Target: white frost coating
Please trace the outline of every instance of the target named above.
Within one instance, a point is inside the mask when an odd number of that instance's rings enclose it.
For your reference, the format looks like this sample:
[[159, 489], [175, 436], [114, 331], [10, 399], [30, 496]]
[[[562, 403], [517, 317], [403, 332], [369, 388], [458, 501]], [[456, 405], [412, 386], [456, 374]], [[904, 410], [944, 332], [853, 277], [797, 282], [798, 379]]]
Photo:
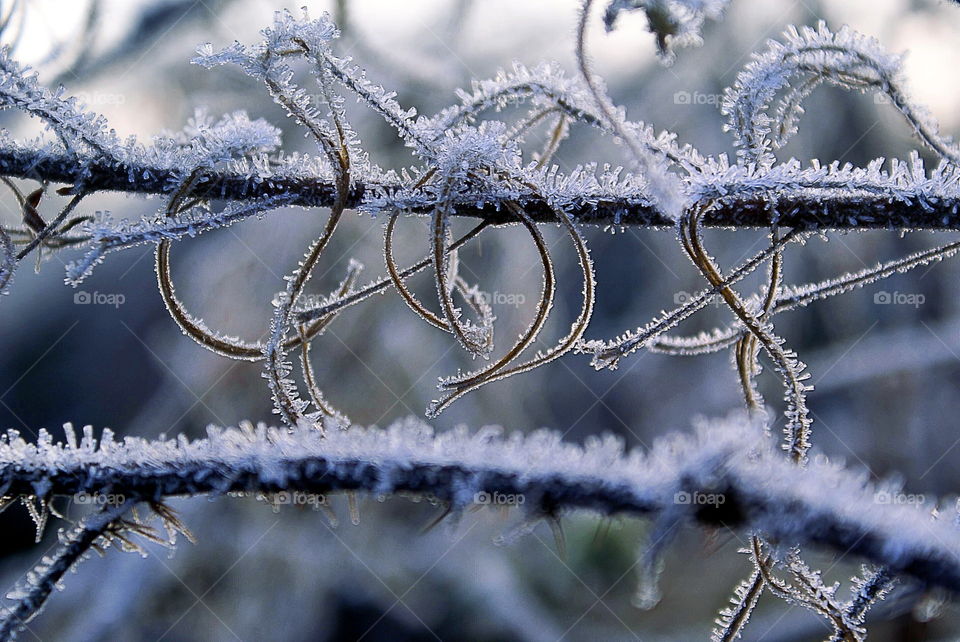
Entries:
[[[785, 42], [769, 41], [767, 50], [754, 56], [752, 61], [740, 72], [733, 87], [726, 90], [722, 110], [728, 118], [726, 129], [734, 131], [739, 158], [746, 163], [773, 164], [772, 150], [783, 145], [797, 130], [797, 121], [803, 112], [802, 101], [822, 83], [860, 91], [875, 90], [887, 94], [891, 102], [911, 124], [919, 138], [942, 157], [956, 164], [960, 161], [960, 149], [950, 140], [940, 136], [937, 125], [923, 109], [912, 106], [907, 98], [900, 79], [901, 57], [887, 53], [877, 40], [862, 35], [845, 26], [834, 33], [821, 20], [815, 28], [790, 26], [784, 34]], [[772, 116], [767, 113], [771, 102], [780, 90], [790, 88], [779, 101]]]
[[[186, 173], [193, 170], [200, 159], [213, 163], [237, 158], [241, 155], [274, 151], [279, 144], [279, 130], [262, 119], [250, 120], [242, 110], [228, 115], [215, 122], [201, 109], [182, 132], [156, 136], [151, 146], [144, 146], [133, 137], [121, 141], [102, 115], [87, 111], [77, 98], [65, 95], [63, 88], [51, 91], [39, 84], [35, 73], [10, 58], [8, 48], [4, 47], [0, 52], [0, 108], [16, 108], [41, 119], [47, 128], [54, 133], [63, 150], [80, 159], [105, 163], [123, 163], [159, 169], [179, 169]], [[48, 152], [54, 153], [57, 148], [51, 147]]]
[[858, 201], [875, 201], [878, 197], [892, 202], [915, 204], [928, 211], [932, 210], [931, 202], [960, 199], [960, 168], [952, 162], [942, 161], [928, 172], [918, 152], [912, 152], [907, 160], [890, 159], [888, 171], [884, 169], [885, 158], [877, 158], [865, 167], [856, 167], [836, 161], [826, 166], [814, 159], [804, 168], [796, 158], [771, 167], [732, 165], [725, 155], [706, 160], [702, 173], [689, 177], [690, 191], [698, 202], [713, 199], [744, 199], [764, 195], [773, 195], [780, 199], [823, 199], [838, 198], [855, 205]]
[[[814, 159], [805, 167], [796, 158], [771, 167], [733, 165], [725, 156], [705, 158], [699, 172], [690, 174], [685, 180], [692, 202], [703, 202], [713, 199], [740, 200], [775, 197], [780, 200], [841, 199], [850, 206], [862, 201], [866, 204], [882, 201], [916, 205], [930, 212], [933, 203], [960, 199], [960, 169], [951, 162], [942, 161], [928, 171], [919, 155], [914, 151], [907, 160], [878, 158], [863, 168], [837, 162], [824, 166]], [[623, 208], [615, 217], [627, 212], [630, 207], [651, 205], [643, 179], [618, 167], [590, 165], [576, 167], [562, 174], [557, 167], [536, 168], [531, 164], [523, 169], [523, 176], [544, 194], [569, 209], [581, 208], [585, 203], [610, 202], [622, 204]], [[428, 210], [436, 201], [428, 191], [408, 189], [396, 184], [382, 183], [369, 192], [360, 209], [371, 214], [390, 209], [411, 210]], [[455, 199], [462, 204], [495, 203], [524, 196], [518, 191], [500, 185], [464, 193]], [[871, 218], [861, 215], [858, 220], [868, 224]], [[610, 222], [619, 225], [619, 217]]]
[[[774, 301], [772, 315], [802, 307], [813, 302], [848, 292], [880, 280], [896, 273], [904, 273], [912, 269], [946, 259], [960, 252], [960, 240], [913, 253], [898, 259], [814, 283], [782, 286]], [[747, 331], [740, 320], [736, 319], [725, 329], [716, 328], [711, 331], [689, 336], [666, 336], [652, 331], [644, 340], [630, 339], [636, 347], [644, 346], [648, 351], [683, 356], [692, 356], [717, 352], [731, 346]], [[582, 347], [594, 351], [602, 365], [608, 365], [601, 356], [606, 351], [626, 350], [631, 345], [626, 338], [620, 338], [617, 343], [589, 342]], [[761, 312], [761, 294], [755, 293], [744, 300], [745, 307], [755, 316]], [[703, 300], [710, 301], [715, 295]], [[664, 323], [657, 329], [662, 330]]]
[[263, 119], [250, 120], [245, 112], [239, 111], [225, 115], [216, 121], [203, 109], [198, 109], [182, 131], [166, 133], [154, 137], [154, 144], [151, 152], [154, 156], [156, 165], [190, 167], [211, 166], [249, 154], [275, 151], [280, 145], [280, 130]]
[[[571, 505], [608, 511], [604, 493], [654, 514], [675, 506], [675, 494], [703, 489], [724, 489], [744, 513], [744, 528], [772, 534], [783, 542], [806, 542], [833, 527], [849, 528], [854, 533], [870, 533], [873, 544], [865, 552], [894, 568], [916, 559], [939, 559], [947, 575], [960, 579], [960, 534], [949, 519], [931, 519], [934, 503], [912, 506], [883, 501], [881, 493], [899, 493], [902, 489], [895, 483], [872, 485], [866, 472], [851, 472], [819, 455], [804, 470], [790, 464], [774, 449], [761, 426], [737, 415], [724, 420], [698, 423], [694, 434], [675, 433], [659, 438], [649, 452], [625, 451], [621, 439], [610, 436], [588, 438], [583, 447], [563, 442], [559, 433], [543, 430], [526, 435], [489, 427], [472, 434], [462, 427], [441, 434], [413, 418], [384, 429], [355, 427], [346, 431], [330, 430], [325, 438], [312, 426], [303, 425], [291, 431], [247, 424], [239, 429], [208, 428], [208, 438], [192, 441], [182, 438], [151, 441], [131, 436], [116, 442], [108, 429], [97, 442], [91, 427], [85, 427], [79, 444], [68, 436], [68, 444], [55, 443], [49, 433], [41, 429], [36, 445], [25, 441], [16, 430], [0, 438], [0, 480], [26, 476], [39, 483], [49, 476], [68, 476], [78, 487], [96, 478], [98, 483], [171, 475], [182, 476], [183, 491], [193, 483], [234, 476], [237, 471], [253, 471], [262, 485], [295, 489], [306, 480], [294, 463], [319, 457], [325, 460], [324, 478], [353, 475], [359, 462], [376, 470], [373, 492], [390, 493], [418, 467], [454, 467], [466, 473], [459, 480], [469, 485], [455, 491], [468, 504], [475, 493], [483, 490], [484, 476], [498, 472], [515, 479], [516, 487], [532, 496], [558, 487], [570, 490]], [[425, 482], [424, 492], [437, 492]], [[696, 506], [687, 508], [692, 519]]]
[[300, 20], [287, 10], [274, 12], [273, 26], [260, 30], [265, 40], [249, 48], [237, 42], [227, 48], [216, 51], [211, 43], [206, 43], [198, 47], [198, 56], [192, 61], [208, 68], [228, 64], [238, 65], [251, 76], [261, 76], [270, 71], [274, 62], [266, 59], [274, 53], [301, 49], [301, 42], [312, 48], [327, 49], [331, 41], [339, 36], [339, 32], [326, 15], [316, 20], [310, 20], [305, 8]]
[[155, 243], [162, 240], [176, 240], [186, 237], [194, 237], [207, 231], [224, 228], [252, 216], [261, 216], [267, 211], [281, 207], [293, 200], [294, 195], [287, 194], [259, 200], [232, 203], [219, 212], [214, 212], [205, 206], [196, 207], [175, 218], [152, 222], [144, 220], [134, 222], [124, 221], [114, 222], [107, 213], [99, 213], [92, 222], [84, 226], [85, 231], [91, 235], [91, 248], [83, 257], [69, 263], [66, 268], [66, 283], [75, 286], [82, 282], [105, 257], [111, 252], [148, 243]]
[[110, 128], [103, 116], [84, 111], [80, 102], [75, 97], [65, 97], [62, 86], [53, 92], [39, 84], [36, 73], [11, 58], [9, 47], [0, 47], [0, 108], [17, 108], [42, 120], [48, 129], [54, 132], [67, 150], [73, 152], [91, 150], [104, 155], [117, 155], [121, 153], [121, 144], [115, 132]]
[[274, 25], [260, 31], [265, 40], [249, 48], [239, 42], [217, 53], [210, 44], [201, 45], [193, 62], [207, 68], [230, 64], [236, 65], [250, 77], [263, 82], [276, 102], [283, 107], [314, 135], [327, 158], [334, 158], [337, 152], [328, 141], [339, 140], [341, 131], [351, 159], [364, 160], [358, 169], [365, 167], [365, 155], [360, 148], [358, 136], [347, 124], [342, 109], [343, 97], [332, 93], [329, 86], [333, 76], [328, 65], [318, 65], [312, 69], [323, 95], [323, 102], [329, 107], [328, 120], [318, 108], [316, 96], [294, 82], [295, 72], [285, 60], [292, 55], [302, 55], [320, 62], [331, 58], [329, 43], [340, 34], [326, 14], [316, 20], [311, 20], [305, 8], [301, 19], [297, 19], [287, 10], [274, 12]]
[[492, 78], [472, 81], [470, 91], [458, 89], [456, 95], [462, 104], [445, 108], [431, 118], [422, 118], [419, 122], [422, 129], [441, 132], [477, 117], [480, 113], [492, 109], [496, 111], [528, 101], [535, 107], [548, 107], [559, 106], [572, 116], [588, 121], [599, 120], [593, 112], [593, 100], [580, 81], [566, 76], [562, 68], [556, 62], [545, 62], [531, 68], [515, 61], [509, 70], [499, 69]]
[[[595, 101], [581, 79], [567, 77], [558, 63], [546, 62], [531, 68], [515, 61], [510, 70], [499, 69], [493, 78], [471, 81], [471, 91], [458, 90], [457, 94], [462, 104], [444, 109], [432, 118], [419, 120], [417, 125], [420, 130], [442, 133], [451, 128], [474, 119], [487, 110], [499, 111], [509, 106], [530, 102], [533, 115], [539, 110], [556, 108], [575, 121], [596, 127], [609, 134], [613, 132], [602, 115], [596, 111]], [[647, 149], [666, 158], [686, 171], [699, 166], [704, 160], [697, 150], [688, 144], [678, 146], [675, 133], [664, 131], [657, 134], [651, 125], [638, 121], [630, 121], [621, 113], [622, 124], [629, 134]]]
[[16, 266], [16, 254], [12, 240], [5, 230], [0, 227], [0, 296], [6, 294]]
[[463, 185], [472, 177], [471, 172], [478, 168], [489, 167], [504, 171], [514, 172], [519, 170], [521, 157], [520, 149], [516, 142], [505, 140], [506, 125], [499, 121], [485, 121], [478, 127], [464, 126], [455, 131], [447, 130], [436, 142], [435, 158], [438, 172], [445, 178]]

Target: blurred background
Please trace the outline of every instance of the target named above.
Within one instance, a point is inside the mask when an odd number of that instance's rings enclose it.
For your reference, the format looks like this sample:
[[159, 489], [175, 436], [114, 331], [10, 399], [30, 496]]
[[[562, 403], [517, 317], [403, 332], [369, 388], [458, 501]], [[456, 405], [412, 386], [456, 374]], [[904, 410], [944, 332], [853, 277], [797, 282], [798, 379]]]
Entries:
[[[335, 497], [336, 527], [323, 513], [244, 498], [172, 502], [199, 540], [168, 550], [148, 544], [146, 559], [114, 551], [82, 565], [22, 639], [63, 640], [561, 640], [686, 640], [706, 638], [716, 613], [751, 567], [729, 532], [681, 534], [666, 554], [661, 603], [649, 612], [631, 606], [646, 524], [576, 515], [565, 517], [566, 557], [560, 557], [546, 523], [508, 547], [491, 541], [523, 518], [488, 508], [425, 534], [419, 532], [441, 509], [405, 499], [360, 499], [360, 526], [352, 525], [344, 497]], [[184, 338], [164, 310], [153, 276], [152, 246], [113, 254], [77, 291], [63, 285], [63, 266], [77, 251], [50, 254], [36, 273], [24, 264], [0, 307], [0, 427], [29, 435], [70, 422], [131, 435], [202, 435], [206, 426], [273, 418], [260, 365], [223, 360]], [[949, 260], [775, 319], [779, 333], [810, 367], [815, 448], [877, 478], [900, 474], [911, 494], [956, 495], [960, 462], [960, 316], [958, 266]], [[274, 0], [29, 1], [0, 3], [16, 16], [2, 36], [48, 85], [61, 84], [107, 118], [122, 136], [178, 130], [200, 105], [215, 114], [242, 109], [284, 128], [284, 150], [313, 151], [312, 145], [257, 84], [230, 67], [208, 71], [188, 63], [198, 43], [252, 43], [282, 5]], [[706, 23], [704, 47], [681, 50], [673, 67], [660, 66], [643, 15], [625, 15], [608, 35], [596, 15], [589, 34], [595, 66], [629, 116], [675, 132], [707, 154], [732, 153], [731, 138], [722, 131], [719, 98], [754, 51], [790, 24], [848, 24], [907, 56], [905, 70], [913, 97], [930, 108], [946, 134], [960, 130], [960, 7], [932, 0], [733, 1], [722, 21]], [[337, 50], [352, 57], [406, 105], [428, 115], [456, 101], [454, 90], [512, 63], [556, 60], [572, 74], [577, 2], [561, 0], [299, 2], [315, 14], [332, 11], [345, 31]], [[572, 356], [520, 377], [486, 387], [458, 402], [433, 423], [440, 429], [498, 424], [510, 430], [558, 429], [571, 441], [609, 431], [642, 448], [669, 431], [688, 429], [694, 415], [721, 416], [742, 403], [729, 353], [683, 359], [640, 352], [613, 371], [593, 372], [585, 356]], [[315, 368], [326, 397], [359, 424], [385, 425], [423, 410], [436, 393], [436, 379], [471, 364], [452, 338], [415, 319], [397, 295], [387, 294], [343, 314], [313, 346]], [[174, 280], [189, 309], [216, 330], [253, 340], [267, 331], [271, 299], [327, 217], [324, 210], [288, 210], [174, 245]], [[597, 310], [588, 337], [607, 339], [640, 325], [704, 285], [670, 230], [587, 231], [599, 279]], [[916, 145], [897, 112], [873, 97], [826, 88], [809, 99], [799, 134], [780, 156], [864, 164], [877, 156], [904, 158]], [[529, 322], [539, 287], [537, 260], [523, 234], [508, 228], [487, 232], [460, 256], [467, 270], [494, 298], [500, 346]], [[808, 283], [948, 241], [952, 234], [839, 233], [790, 249], [785, 260], [786, 283]], [[948, 602], [932, 620], [908, 589], [871, 616], [874, 640], [959, 640], [960, 612]], [[382, 274], [382, 221], [350, 214], [318, 270], [312, 292], [335, 288], [351, 256], [367, 264], [361, 282]], [[15, 505], [0, 515], [0, 580], [5, 593], [56, 541], [57, 519], [38, 545], [26, 510]], [[744, 638], [750, 640], [817, 640], [829, 635], [823, 622], [766, 596]], [[558, 229], [544, 229], [555, 252], [561, 292], [541, 346], [566, 332], [579, 307], [580, 277], [574, 254]], [[391, 169], [414, 161], [382, 120], [348, 101], [352, 120], [374, 162]], [[589, 161], [625, 163], [616, 146], [576, 126], [554, 160], [564, 170]], [[733, 266], [764, 243], [762, 230], [708, 232], [707, 243], [722, 266]], [[134, 219], [154, 213], [160, 201], [106, 194], [86, 199], [80, 209]], [[427, 252], [425, 220], [405, 219], [398, 234], [402, 266]], [[809, 561], [829, 578], [845, 582], [860, 566], [854, 559], [809, 552]], [[729, 314], [713, 305], [680, 328], [688, 334], [729, 322]], [[38, 124], [5, 110], [0, 122], [16, 139], [37, 135]], [[780, 411], [779, 383], [770, 369], [759, 380], [767, 401]], [[13, 195], [0, 199], [2, 223], [19, 223]], [[112, 296], [113, 304], [83, 304], [80, 293]], [[550, 133], [545, 127], [529, 138], [530, 149], [539, 149]], [[434, 292], [428, 278], [413, 282], [424, 301]], [[65, 503], [60, 510], [74, 518], [86, 508]], [[742, 292], [759, 287], [762, 274], [744, 283]]]

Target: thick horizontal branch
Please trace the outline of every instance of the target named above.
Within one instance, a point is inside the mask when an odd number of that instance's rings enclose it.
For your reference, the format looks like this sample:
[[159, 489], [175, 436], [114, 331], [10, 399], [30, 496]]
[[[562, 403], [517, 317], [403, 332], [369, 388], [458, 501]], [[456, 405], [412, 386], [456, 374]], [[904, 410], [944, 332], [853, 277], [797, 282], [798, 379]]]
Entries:
[[[809, 230], [870, 229], [960, 229], [960, 218], [957, 214], [960, 199], [931, 197], [920, 199], [905, 198], [902, 191], [849, 197], [835, 191], [812, 192], [805, 194], [800, 190], [759, 194], [754, 189], [748, 197], [725, 198], [719, 206], [705, 215], [704, 224], [713, 227], [769, 227], [771, 220], [771, 201], [776, 200], [779, 224]], [[0, 149], [0, 175], [70, 185], [82, 182], [88, 191], [113, 191], [143, 194], [165, 194], [173, 190], [178, 183], [177, 173], [171, 169], [91, 161], [80, 163], [69, 155], [59, 156], [27, 149]], [[336, 192], [331, 182], [290, 176], [277, 176], [260, 181], [236, 172], [219, 171], [209, 173], [189, 192], [189, 196], [235, 201], [293, 193], [292, 206], [331, 206]], [[583, 224], [669, 227], [674, 224], [652, 207], [639, 194], [634, 197], [602, 198], [586, 195], [571, 204], [568, 212]], [[487, 219], [494, 223], [515, 222], [501, 203], [488, 201], [482, 204], [462, 203], [456, 207], [454, 215]], [[555, 222], [555, 215], [543, 199], [527, 199], [523, 204], [535, 222]], [[348, 203], [351, 208], [361, 204], [371, 185], [358, 184], [353, 187]]]
[[612, 438], [591, 440], [585, 448], [562, 442], [558, 434], [545, 431], [505, 438], [490, 429], [471, 435], [461, 429], [439, 434], [413, 419], [385, 430], [356, 428], [323, 436], [309, 427], [290, 432], [262, 427], [214, 431], [204, 440], [151, 442], [131, 437], [119, 444], [106, 436], [98, 446], [89, 429], [78, 446], [68, 429], [68, 446], [53, 443], [44, 432], [36, 446], [11, 433], [0, 443], [0, 495], [74, 495], [159, 500], [166, 497], [247, 492], [305, 492], [363, 491], [380, 495], [412, 493], [433, 497], [459, 510], [476, 503], [521, 505], [535, 514], [554, 514], [576, 508], [603, 514], [690, 521], [711, 528], [725, 527], [762, 534], [786, 545], [814, 544], [844, 555], [856, 555], [928, 584], [960, 592], [960, 534], [947, 515], [933, 521], [929, 507], [892, 487], [875, 487], [865, 482], [865, 476], [816, 460], [803, 470], [786, 461], [760, 428], [737, 418], [701, 427], [694, 436], [670, 436], [646, 453], [625, 453], [621, 442]]

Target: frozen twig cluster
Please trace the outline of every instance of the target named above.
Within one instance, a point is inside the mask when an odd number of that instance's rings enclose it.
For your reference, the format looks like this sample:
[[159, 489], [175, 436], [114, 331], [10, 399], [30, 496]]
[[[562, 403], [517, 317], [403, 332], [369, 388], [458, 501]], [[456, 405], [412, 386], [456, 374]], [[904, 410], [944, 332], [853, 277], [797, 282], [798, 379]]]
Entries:
[[[45, 432], [36, 446], [11, 433], [0, 445], [0, 483], [6, 496], [24, 501], [42, 525], [54, 495], [113, 492], [149, 505], [169, 529], [184, 530], [162, 501], [169, 496], [235, 492], [332, 491], [427, 494], [459, 513], [480, 492], [524, 493], [535, 516], [556, 520], [565, 509], [584, 508], [603, 514], [652, 515], [662, 535], [684, 520], [747, 531], [753, 570], [721, 614], [715, 639], [738, 638], [763, 591], [822, 615], [842, 640], [862, 640], [865, 610], [884, 595], [899, 574], [951, 590], [960, 588], [957, 534], [944, 520], [917, 520], [919, 512], [878, 505], [864, 479], [810, 457], [812, 426], [805, 364], [774, 330], [776, 315], [954, 255], [960, 247], [956, 241], [852, 273], [805, 285], [782, 282], [788, 247], [837, 229], [960, 229], [960, 149], [905, 93], [899, 58], [850, 28], [790, 28], [742, 69], [722, 105], [737, 158], [706, 156], [671, 132], [659, 132], [615, 104], [589, 62], [586, 34], [594, 1], [582, 2], [575, 48], [579, 77], [566, 76], [557, 64], [515, 65], [458, 93], [459, 102], [429, 117], [399, 104], [394, 93], [368, 80], [359, 65], [335, 52], [339, 31], [330, 19], [279, 12], [256, 45], [201, 46], [194, 62], [207, 68], [234, 66], [260, 85], [316, 144], [316, 154], [285, 154], [277, 127], [239, 112], [217, 119], [200, 110], [180, 132], [161, 133], [148, 144], [118, 137], [103, 117], [88, 111], [61, 88], [49, 90], [5, 48], [0, 51], [0, 106], [41, 120], [49, 134], [27, 142], [0, 137], [0, 177], [15, 199], [22, 221], [0, 228], [0, 294], [4, 294], [24, 258], [78, 247], [83, 252], [67, 265], [66, 282], [77, 286], [110, 254], [140, 245], [154, 245], [158, 290], [173, 321], [200, 346], [229, 359], [259, 362], [283, 430], [252, 426], [215, 432], [199, 442], [93, 439], [92, 433], [56, 446]], [[383, 431], [358, 429], [323, 394], [310, 343], [343, 311], [388, 288], [396, 291], [413, 313], [480, 361], [477, 370], [445, 377], [426, 414], [436, 416], [467, 393], [576, 352], [589, 354], [596, 369], [613, 368], [641, 348], [682, 357], [730, 350], [750, 418], [701, 429], [694, 439], [674, 438], [647, 454], [624, 454], [620, 443], [600, 439], [579, 450], [548, 433], [501, 439], [489, 432], [437, 434], [415, 422]], [[180, 300], [171, 274], [175, 243], [292, 206], [329, 208], [329, 218], [275, 301], [264, 342], [246, 341], [211, 329]], [[613, 339], [587, 339], [597, 282], [583, 229], [585, 225], [675, 227], [683, 253], [702, 274], [707, 287], [684, 303]], [[905, 160], [878, 159], [864, 167], [777, 158], [777, 152], [796, 131], [806, 97], [823, 84], [884, 94], [937, 160], [927, 168], [916, 152]], [[540, 293], [531, 324], [503, 351], [496, 346], [495, 318], [481, 286], [464, 278], [458, 251], [494, 225], [513, 225], [528, 237], [540, 270]], [[308, 304], [304, 296], [346, 209], [385, 218], [383, 277], [361, 286], [361, 264], [349, 260], [339, 286]], [[62, 574], [98, 541], [151, 533], [139, 522], [124, 519], [125, 509], [94, 515], [66, 536], [60, 553], [40, 566], [4, 622], [8, 633], [38, 609]], [[721, 17], [726, 0], [611, 0], [603, 17], [609, 30], [623, 11], [643, 11], [665, 63], [679, 46], [698, 44], [705, 21]], [[533, 350], [553, 310], [558, 274], [540, 225], [558, 224], [578, 259], [581, 305], [567, 332], [545, 350]], [[343, 107], [347, 97], [355, 98], [389, 124], [416, 159], [411, 168], [381, 169], [367, 154]], [[853, 597], [843, 601], [800, 556], [801, 543], [856, 553], [883, 566], [855, 579]], [[576, 124], [619, 142], [627, 168], [583, 164], [563, 173], [551, 159]], [[707, 226], [768, 229], [768, 246], [731, 270], [717, 264], [701, 233]], [[87, 196], [103, 190], [163, 196], [162, 208], [140, 221], [117, 220], [108, 213], [75, 214]], [[783, 385], [785, 423], [782, 460], [757, 425], [766, 421], [766, 407], [756, 385], [763, 356]], [[404, 213], [429, 216], [429, 253], [411, 266], [398, 266], [393, 239]], [[735, 315], [731, 325], [689, 337], [668, 332], [717, 299]], [[713, 510], [677, 504], [675, 495], [690, 492], [716, 492], [727, 499]], [[424, 269], [433, 274], [435, 303], [424, 302], [406, 281]], [[733, 286], [764, 265], [768, 278], [758, 292], [740, 293]], [[471, 232], [454, 239], [450, 223], [458, 215], [480, 219]], [[70, 200], [44, 218], [49, 183]], [[529, 150], [529, 133], [545, 126], [549, 134], [545, 148]], [[661, 545], [650, 546], [643, 572], [652, 574]], [[41, 187], [25, 195], [12, 179], [40, 181]], [[296, 70], [304, 63], [312, 75], [308, 90]]]

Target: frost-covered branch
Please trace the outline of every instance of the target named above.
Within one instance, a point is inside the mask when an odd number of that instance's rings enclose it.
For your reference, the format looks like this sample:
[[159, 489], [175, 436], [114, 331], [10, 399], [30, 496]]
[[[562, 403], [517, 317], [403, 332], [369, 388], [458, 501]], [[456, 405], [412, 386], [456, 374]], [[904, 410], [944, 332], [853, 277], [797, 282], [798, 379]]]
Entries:
[[[79, 443], [68, 425], [66, 444], [57, 443], [43, 430], [37, 444], [27, 443], [13, 430], [0, 443], [0, 482], [6, 496], [51, 496], [87, 493], [161, 500], [169, 496], [219, 495], [235, 492], [308, 492], [360, 491], [378, 495], [410, 493], [436, 498], [458, 511], [497, 493], [524, 497], [523, 507], [534, 514], [555, 515], [577, 508], [601, 514], [686, 520], [710, 528], [725, 527], [758, 534], [783, 545], [810, 544], [859, 556], [927, 584], [960, 591], [960, 533], [947, 516], [931, 517], [933, 506], [897, 503], [900, 487], [869, 484], [867, 474], [845, 470], [819, 456], [803, 469], [784, 461], [760, 426], [737, 415], [726, 420], [701, 423], [693, 435], [672, 434], [659, 440], [649, 452], [625, 451], [622, 441], [611, 436], [590, 438], [583, 447], [563, 442], [559, 434], [549, 431], [504, 436], [499, 429], [488, 428], [472, 434], [461, 428], [440, 434], [413, 418], [384, 429], [329, 430], [325, 438], [309, 425], [290, 431], [246, 424], [239, 429], [209, 429], [207, 439], [151, 441], [129, 437], [118, 443], [107, 430], [98, 442], [88, 427]], [[691, 499], [708, 495], [721, 499], [710, 504]]]
[[[853, 170], [819, 169], [820, 174], [836, 174], [831, 185], [818, 188], [811, 176], [804, 177], [809, 186], [792, 179], [785, 170], [772, 175], [715, 186], [731, 194], [702, 219], [707, 227], [770, 227], [770, 199], [777, 198], [780, 225], [808, 230], [871, 229], [960, 229], [960, 190], [955, 177], [945, 175], [940, 186], [933, 182], [903, 183], [886, 173], [877, 175], [874, 183], [853, 183]], [[115, 191], [136, 194], [168, 194], [176, 188], [178, 175], [174, 169], [79, 159], [66, 154], [56, 155], [41, 150], [0, 148], [0, 176], [31, 179], [71, 185], [81, 181], [88, 192]], [[265, 180], [226, 169], [204, 173], [204, 178], [184, 196], [239, 201], [282, 196], [288, 205], [330, 207], [336, 196], [332, 179], [292, 175], [275, 175]], [[567, 210], [582, 224], [667, 227], [675, 225], [652, 207], [641, 192], [616, 195], [586, 193], [572, 202]], [[491, 199], [480, 205], [465, 198], [451, 210], [451, 215], [484, 218], [495, 224], [515, 221], [504, 206], [507, 199]], [[531, 198], [521, 202], [533, 221], [556, 224], [556, 218], [545, 199]], [[353, 184], [348, 200], [349, 208], [361, 207], [368, 193], [384, 184]], [[406, 203], [411, 212], [428, 212], [431, 204]]]

